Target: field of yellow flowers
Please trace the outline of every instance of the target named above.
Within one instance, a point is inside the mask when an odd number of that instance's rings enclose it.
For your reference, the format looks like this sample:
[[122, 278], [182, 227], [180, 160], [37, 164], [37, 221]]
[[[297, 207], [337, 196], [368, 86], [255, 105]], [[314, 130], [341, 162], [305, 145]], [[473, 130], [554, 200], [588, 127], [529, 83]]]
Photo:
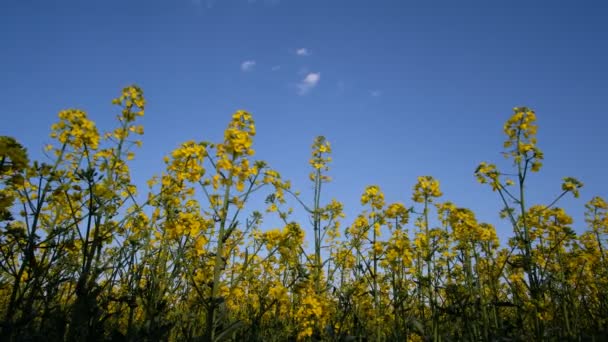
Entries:
[[[373, 184], [362, 190], [361, 203], [366, 210], [346, 221], [340, 201], [322, 201], [322, 185], [330, 181], [331, 146], [323, 136], [315, 138], [312, 148], [310, 180], [315, 191], [307, 203], [276, 170], [254, 158], [253, 141], [256, 131], [252, 115], [244, 111], [233, 113], [220, 143], [186, 141], [164, 159], [165, 169], [148, 182], [148, 190], [137, 189], [130, 176], [129, 165], [144, 129], [136, 120], [144, 115], [145, 101], [141, 88], [129, 86], [113, 102], [119, 114], [116, 130], [101, 134], [83, 110], [62, 110], [50, 133], [55, 143], [46, 147], [49, 158], [43, 162], [30, 161], [24, 148], [13, 137], [0, 137], [0, 340], [5, 341], [386, 341], [602, 341], [608, 336], [608, 262], [606, 255], [608, 228], [608, 203], [600, 197], [591, 198], [585, 206], [586, 232], [577, 235], [571, 227], [572, 219], [559, 205], [559, 198], [570, 194], [578, 198], [581, 181], [564, 177], [560, 194], [551, 204], [539, 205], [526, 202], [528, 174], [542, 170], [543, 154], [536, 144], [536, 115], [530, 108], [516, 108], [504, 125], [504, 155], [512, 161], [512, 169], [500, 170], [492, 163], [480, 162], [474, 176], [501, 200], [500, 214], [513, 228], [507, 244], [501, 246], [493, 225], [477, 221], [475, 213], [443, 198], [439, 181], [431, 176], [419, 177], [411, 195], [400, 203], [386, 203], [381, 189]], [[261, 221], [271, 217], [282, 222], [282, 229], [267, 230]], [[290, 203], [299, 205], [307, 217], [298, 223]], [[250, 209], [265, 206], [264, 213]]]

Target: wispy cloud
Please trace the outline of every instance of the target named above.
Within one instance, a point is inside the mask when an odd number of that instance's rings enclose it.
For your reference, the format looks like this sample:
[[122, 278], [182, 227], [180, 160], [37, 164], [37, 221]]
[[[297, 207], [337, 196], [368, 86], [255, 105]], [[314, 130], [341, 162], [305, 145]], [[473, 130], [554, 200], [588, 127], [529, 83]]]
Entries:
[[306, 48], [300, 48], [296, 50], [296, 54], [299, 56], [308, 56], [312, 53]]
[[247, 72], [253, 70], [254, 66], [255, 68], [256, 62], [253, 60], [246, 60], [248, 61], [244, 61], [241, 65], [241, 69], [243, 72]]
[[317, 86], [320, 80], [320, 73], [318, 72], [316, 73], [308, 73], [304, 78], [297, 86], [299, 95], [304, 95]]
[[281, 65], [276, 65], [272, 67], [271, 70], [272, 71], [277, 71], [281, 69]]
[[373, 90], [369, 92], [372, 97], [378, 97], [382, 95], [382, 92], [379, 90]]

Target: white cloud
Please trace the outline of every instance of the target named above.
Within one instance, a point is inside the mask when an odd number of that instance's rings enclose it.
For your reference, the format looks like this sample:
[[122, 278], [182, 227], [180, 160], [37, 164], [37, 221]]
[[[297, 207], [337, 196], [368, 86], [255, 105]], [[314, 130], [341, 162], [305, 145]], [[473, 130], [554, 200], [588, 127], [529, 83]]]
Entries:
[[253, 60], [246, 60], [248, 61], [244, 61], [241, 65], [241, 69], [243, 72], [252, 71], [256, 64], [257, 63]]
[[297, 86], [299, 95], [303, 95], [307, 94], [310, 90], [317, 86], [320, 80], [320, 73], [318, 72], [316, 73], [308, 73], [304, 78]]
[[373, 90], [369, 92], [372, 97], [378, 97], [382, 95], [382, 92], [379, 90]]
[[277, 71], [281, 69], [281, 66], [280, 65], [276, 65], [272, 67], [271, 70], [272, 71]]
[[308, 56], [312, 53], [306, 48], [300, 48], [296, 50], [296, 54], [300, 56]]

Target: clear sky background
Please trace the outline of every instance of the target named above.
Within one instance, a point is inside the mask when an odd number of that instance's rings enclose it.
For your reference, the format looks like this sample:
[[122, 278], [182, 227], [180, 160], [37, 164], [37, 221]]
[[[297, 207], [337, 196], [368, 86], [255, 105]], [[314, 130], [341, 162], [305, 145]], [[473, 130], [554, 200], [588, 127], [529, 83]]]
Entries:
[[188, 139], [219, 141], [233, 111], [244, 108], [253, 114], [259, 131], [255, 141], [256, 157], [267, 161], [310, 199], [309, 165], [310, 145], [316, 135], [325, 135], [333, 147], [332, 183], [325, 188], [325, 200], [335, 197], [345, 203], [348, 225], [360, 210], [359, 197], [366, 185], [377, 184], [383, 189], [388, 202], [401, 201], [409, 206], [417, 175], [432, 175], [440, 180], [445, 199], [474, 210], [480, 220], [494, 223], [502, 237], [510, 234], [508, 223], [499, 221], [500, 202], [497, 194], [477, 183], [472, 173], [480, 161], [498, 162], [505, 170], [511, 165], [500, 155], [504, 138], [501, 127], [516, 105], [535, 108], [539, 123], [539, 145], [546, 157], [542, 171], [529, 177], [530, 202], [547, 204], [560, 193], [561, 177], [575, 176], [585, 183], [580, 199], [565, 198], [561, 203], [576, 219], [575, 230], [582, 232], [584, 203], [596, 195], [608, 197], [606, 150], [608, 146], [608, 8], [605, 1], [508, 1], [208, 0], [0, 0], [0, 134], [14, 136], [26, 146], [32, 158], [41, 158], [43, 145], [50, 142], [49, 129], [61, 109], [76, 107], [86, 110], [102, 131], [115, 127], [115, 110], [109, 102], [125, 86], [134, 82], [143, 88], [149, 104], [142, 122], [145, 127], [144, 143], [131, 167], [136, 184], [144, 185], [146, 180], [162, 171], [162, 157]]

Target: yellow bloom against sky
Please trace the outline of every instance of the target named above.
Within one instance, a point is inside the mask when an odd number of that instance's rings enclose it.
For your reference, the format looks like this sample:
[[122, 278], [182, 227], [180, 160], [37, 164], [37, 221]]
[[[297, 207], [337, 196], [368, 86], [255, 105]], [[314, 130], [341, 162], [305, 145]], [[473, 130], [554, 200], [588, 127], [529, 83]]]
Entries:
[[[563, 174], [575, 176], [588, 186], [580, 190], [582, 199], [608, 194], [602, 170], [608, 167], [600, 156], [608, 145], [603, 129], [608, 124], [604, 109], [607, 48], [601, 42], [607, 29], [605, 7], [599, 1], [587, 4], [540, 2], [504, 6], [489, 2], [468, 6], [448, 1], [436, 6], [411, 6], [396, 0], [373, 6], [363, 2], [353, 6], [342, 0], [329, 6], [318, 0], [305, 5], [282, 1], [136, 1], [126, 5], [116, 1], [51, 4], [39, 1], [4, 1], [0, 7], [0, 40], [9, 42], [0, 57], [0, 113], [4, 114], [0, 134], [18, 136], [33, 157], [43, 157], [40, 147], [50, 143], [48, 128], [62, 109], [74, 107], [84, 109], [101, 134], [113, 126], [114, 111], [102, 94], [113, 94], [117, 86], [136, 82], [147, 90], [151, 103], [144, 103], [138, 88], [125, 89], [114, 102], [134, 109], [123, 120], [146, 113], [141, 122], [146, 132], [142, 147], [134, 157], [133, 179], [143, 185], [162, 165], [162, 158], [186, 140], [222, 142], [227, 118], [234, 112], [246, 131], [256, 135], [255, 148], [257, 155], [294, 182], [295, 189], [304, 190], [307, 184], [309, 145], [315, 136], [324, 135], [333, 144], [320, 147], [320, 153], [333, 153], [331, 176], [335, 181], [327, 188], [345, 198], [345, 210], [350, 217], [358, 210], [360, 193], [369, 183], [381, 186], [388, 202], [405, 200], [419, 175], [433, 175], [440, 183], [445, 196], [474, 209], [486, 222], [495, 217], [496, 197], [482, 186], [475, 188], [471, 173], [482, 160], [494, 161], [501, 170], [509, 163], [495, 156], [502, 141], [501, 127], [515, 107], [522, 109], [522, 118], [532, 118], [532, 109], [537, 121], [512, 122], [533, 135], [538, 125], [538, 146], [550, 161], [536, 181], [537, 194], [546, 194]], [[237, 149], [251, 148], [245, 134], [230, 136]], [[583, 221], [583, 213], [572, 200], [566, 202], [577, 222]], [[82, 139], [94, 139], [90, 130], [82, 126]], [[549, 199], [542, 195], [532, 195], [531, 201], [540, 203]], [[252, 126], [244, 113], [255, 115], [256, 123]], [[227, 20], [248, 25], [226, 25]], [[322, 163], [314, 162], [313, 167], [323, 169]], [[33, 102], [25, 94], [36, 94]], [[130, 11], [147, 15], [131, 16]]]

